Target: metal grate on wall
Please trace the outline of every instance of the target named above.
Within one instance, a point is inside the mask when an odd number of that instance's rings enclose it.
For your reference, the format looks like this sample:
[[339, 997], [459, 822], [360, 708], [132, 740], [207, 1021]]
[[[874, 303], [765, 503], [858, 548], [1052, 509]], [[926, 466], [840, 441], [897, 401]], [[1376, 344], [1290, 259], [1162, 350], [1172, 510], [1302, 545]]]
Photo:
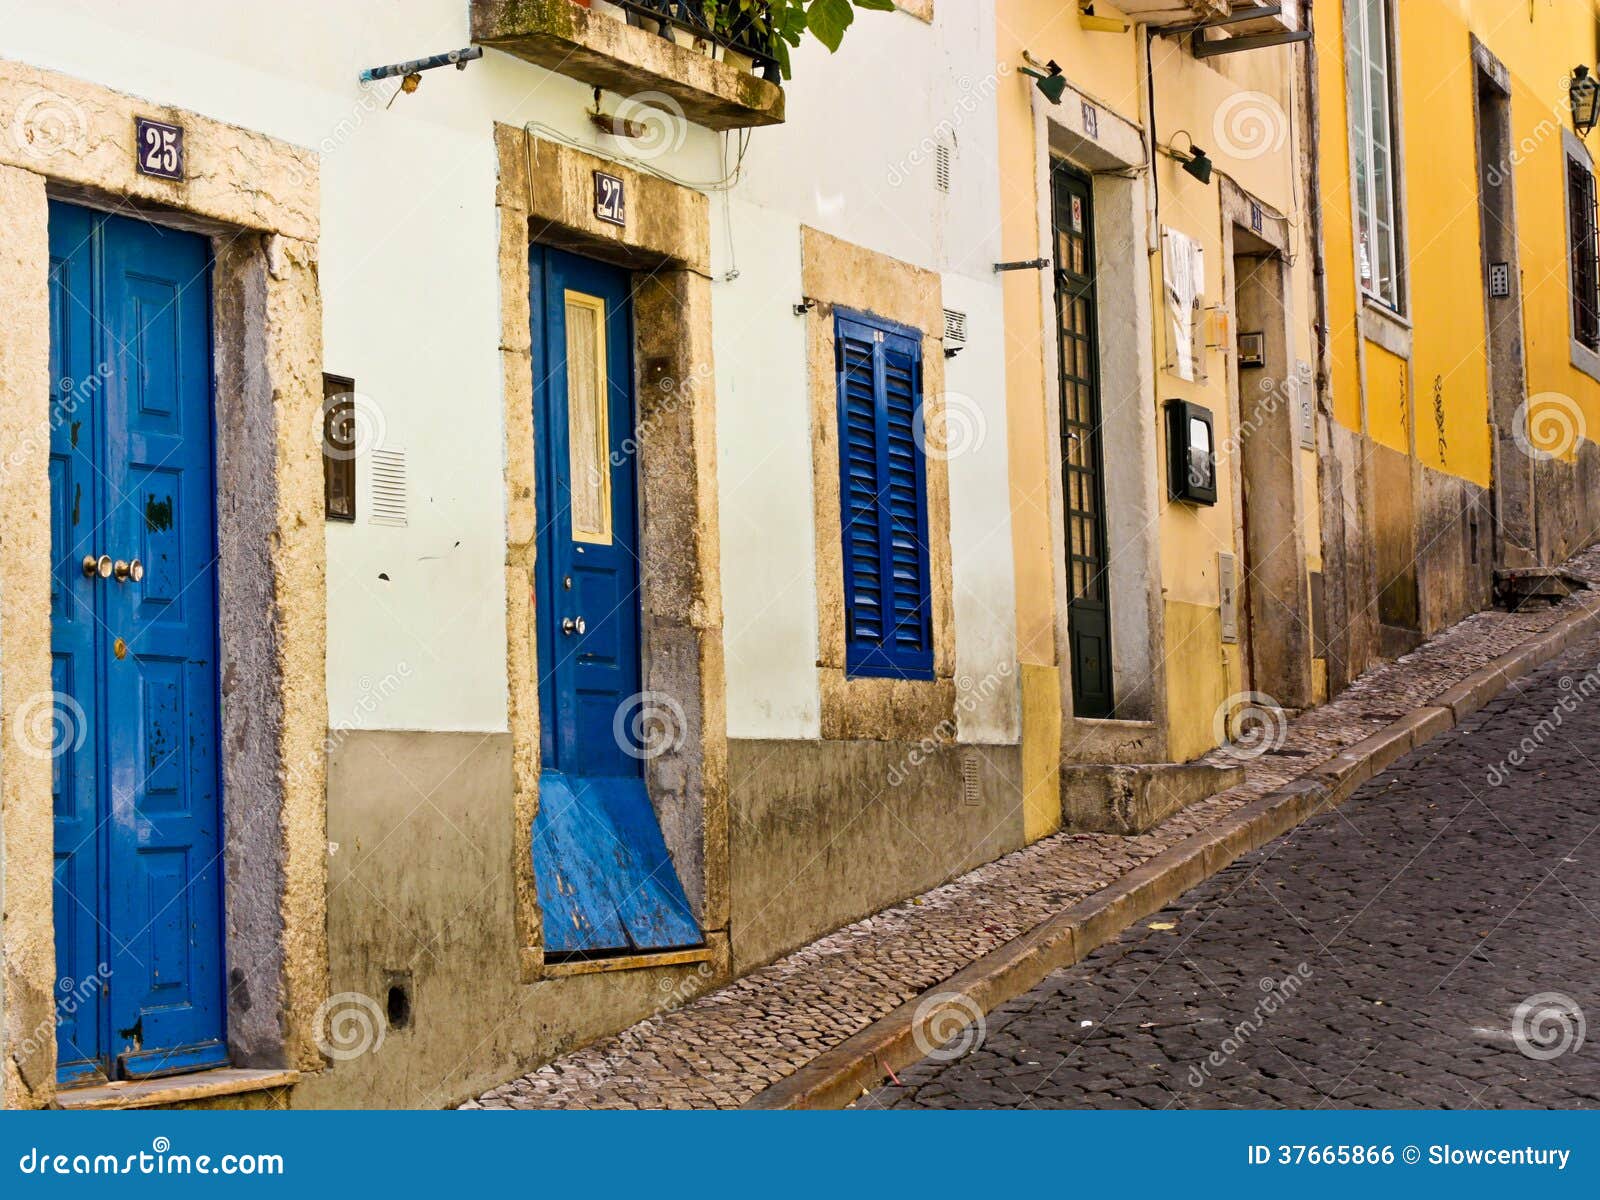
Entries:
[[369, 522], [373, 524], [400, 526], [407, 526], [407, 472], [406, 451], [396, 448], [373, 449], [369, 455], [370, 491]]
[[936, 187], [940, 193], [949, 193], [951, 188], [953, 149], [948, 143], [941, 142], [936, 145], [935, 154], [935, 171]]
[[956, 310], [944, 309], [944, 341], [947, 346], [954, 346], [965, 345], [967, 338], [967, 313]]
[[962, 794], [963, 804], [967, 806], [977, 806], [981, 804], [980, 766], [978, 752], [969, 749], [963, 752], [961, 761]]

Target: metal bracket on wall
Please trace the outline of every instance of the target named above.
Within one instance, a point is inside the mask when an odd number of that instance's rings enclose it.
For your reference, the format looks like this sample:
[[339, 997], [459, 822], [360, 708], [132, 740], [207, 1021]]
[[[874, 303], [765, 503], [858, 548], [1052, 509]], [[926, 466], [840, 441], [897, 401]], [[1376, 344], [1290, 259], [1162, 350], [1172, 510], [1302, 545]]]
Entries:
[[361, 82], [367, 83], [386, 78], [418, 75], [423, 71], [451, 65], [463, 71], [468, 62], [482, 58], [484, 49], [480, 46], [471, 46], [462, 49], [405, 62], [364, 69], [360, 76]]
[[1052, 266], [1052, 260], [1046, 257], [1029, 260], [994, 263], [994, 272], [1003, 272], [1021, 270], [1041, 270]]
[[1282, 16], [1282, 4], [1275, 4], [1237, 11], [1225, 17], [1170, 28], [1166, 32], [1175, 36], [1190, 35], [1192, 53], [1198, 59], [1312, 40], [1312, 30], [1303, 30], [1261, 34], [1211, 41], [1203, 37], [1206, 31], [1260, 18]]

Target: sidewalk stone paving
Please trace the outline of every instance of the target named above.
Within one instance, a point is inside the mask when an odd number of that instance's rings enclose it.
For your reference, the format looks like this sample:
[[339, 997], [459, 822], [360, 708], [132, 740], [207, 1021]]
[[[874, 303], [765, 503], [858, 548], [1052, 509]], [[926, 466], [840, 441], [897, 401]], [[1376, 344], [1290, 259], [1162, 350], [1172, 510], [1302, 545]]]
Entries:
[[1186, 1107], [1419, 1108], [1591, 1107], [1600, 1100], [1600, 1046], [1587, 1041], [1586, 1015], [1600, 1016], [1600, 952], [1594, 931], [1600, 904], [1599, 676], [1600, 636], [1591, 636], [1522, 680], [1462, 723], [1362, 787], [1344, 804], [1246, 856], [1120, 938], [989, 1014], [980, 1044], [962, 1057], [953, 1043], [859, 1102], [857, 1107], [1150, 1108]]
[[[1520, 613], [1483, 612], [1466, 619], [1405, 657], [1369, 671], [1331, 703], [1293, 718], [1279, 749], [1248, 761], [1245, 783], [1190, 807], [1141, 837], [1058, 833], [920, 896], [856, 922], [683, 1006], [592, 1044], [489, 1091], [467, 1107], [502, 1108], [736, 1107], [904, 1003], [1058, 912], [1105, 887], [1149, 859], [1369, 735], [1580, 608], [1600, 608], [1600, 590]], [[1131, 1043], [1124, 1054], [1148, 1082], [1102, 1086], [1098, 1092], [1159, 1106], [1173, 1102], [1173, 1066], [1133, 1052]], [[1357, 912], [1364, 878], [1349, 874], [1372, 848], [1360, 840], [1340, 847], [1352, 858], [1322, 884], [1341, 911], [1323, 914], [1322, 921]], [[1600, 547], [1565, 564], [1574, 573], [1600, 581]], [[1493, 921], [1472, 903], [1445, 920], [1453, 928]], [[1065, 973], [1080, 981], [1110, 965], [1097, 955]], [[1234, 888], [1250, 869], [1236, 865], [1206, 888]], [[937, 1090], [883, 1096], [888, 1103], [935, 1102]], [[991, 1103], [1020, 1103], [1016, 1087], [996, 1087], [985, 1093]], [[1593, 788], [1590, 774], [1581, 786], [1561, 790], [1562, 801], [1577, 814], [1574, 798]], [[1011, 1069], [1037, 1071], [1041, 1082], [1050, 1070], [1041, 1055]], [[1355, 1014], [1335, 1017], [1328, 1029], [1361, 1030]], [[1435, 1081], [1423, 1103], [1443, 1102], [1449, 1083]], [[1484, 1011], [1480, 1023], [1504, 1028], [1506, 1013]], [[1291, 967], [1308, 954], [1297, 945], [1286, 957]], [[1314, 969], [1332, 974], [1332, 957], [1323, 955]], [[1347, 819], [1335, 814], [1319, 821], [1345, 829]], [[1454, 962], [1441, 947], [1438, 974]], [[1457, 1047], [1465, 1058], [1473, 1050], [1461, 1036]], [[1378, 837], [1387, 844], [1399, 835], [1391, 829]], [[1205, 1025], [1194, 1027], [1209, 1052]], [[1128, 955], [1120, 942], [1104, 953]], [[1288, 1096], [1294, 1082], [1273, 1082]], [[965, 1062], [995, 1064], [976, 1055]], [[1509, 854], [1497, 840], [1494, 854]]]

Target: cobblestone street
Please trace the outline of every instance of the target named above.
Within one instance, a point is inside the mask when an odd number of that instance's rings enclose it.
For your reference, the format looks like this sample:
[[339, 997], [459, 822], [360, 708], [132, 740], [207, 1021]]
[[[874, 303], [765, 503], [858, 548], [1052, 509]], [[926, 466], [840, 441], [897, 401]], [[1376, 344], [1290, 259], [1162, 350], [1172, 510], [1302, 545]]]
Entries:
[[1368, 783], [1341, 807], [1252, 853], [1117, 940], [988, 1015], [982, 1043], [961, 1057], [958, 1039], [859, 1102], [858, 1107], [1363, 1107], [1575, 1107], [1600, 1102], [1600, 1047], [1583, 1040], [1584, 1013], [1595, 1014], [1600, 958], [1595, 936], [1600, 897], [1600, 792], [1595, 788], [1600, 722], [1600, 640], [1591, 637], [1532, 674], [1451, 731]]

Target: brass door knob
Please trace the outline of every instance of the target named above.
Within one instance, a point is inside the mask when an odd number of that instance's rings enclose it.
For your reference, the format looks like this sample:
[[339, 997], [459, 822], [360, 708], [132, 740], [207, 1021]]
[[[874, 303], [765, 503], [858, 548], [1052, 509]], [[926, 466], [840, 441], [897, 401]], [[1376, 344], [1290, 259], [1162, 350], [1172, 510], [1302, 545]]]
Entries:
[[85, 555], [81, 564], [83, 575], [87, 578], [110, 578], [113, 573], [114, 567], [113, 561], [109, 555]]
[[136, 558], [128, 562], [117, 560], [114, 565], [113, 572], [118, 582], [123, 583], [131, 580], [135, 583], [141, 581], [144, 575], [144, 569], [140, 561]]

